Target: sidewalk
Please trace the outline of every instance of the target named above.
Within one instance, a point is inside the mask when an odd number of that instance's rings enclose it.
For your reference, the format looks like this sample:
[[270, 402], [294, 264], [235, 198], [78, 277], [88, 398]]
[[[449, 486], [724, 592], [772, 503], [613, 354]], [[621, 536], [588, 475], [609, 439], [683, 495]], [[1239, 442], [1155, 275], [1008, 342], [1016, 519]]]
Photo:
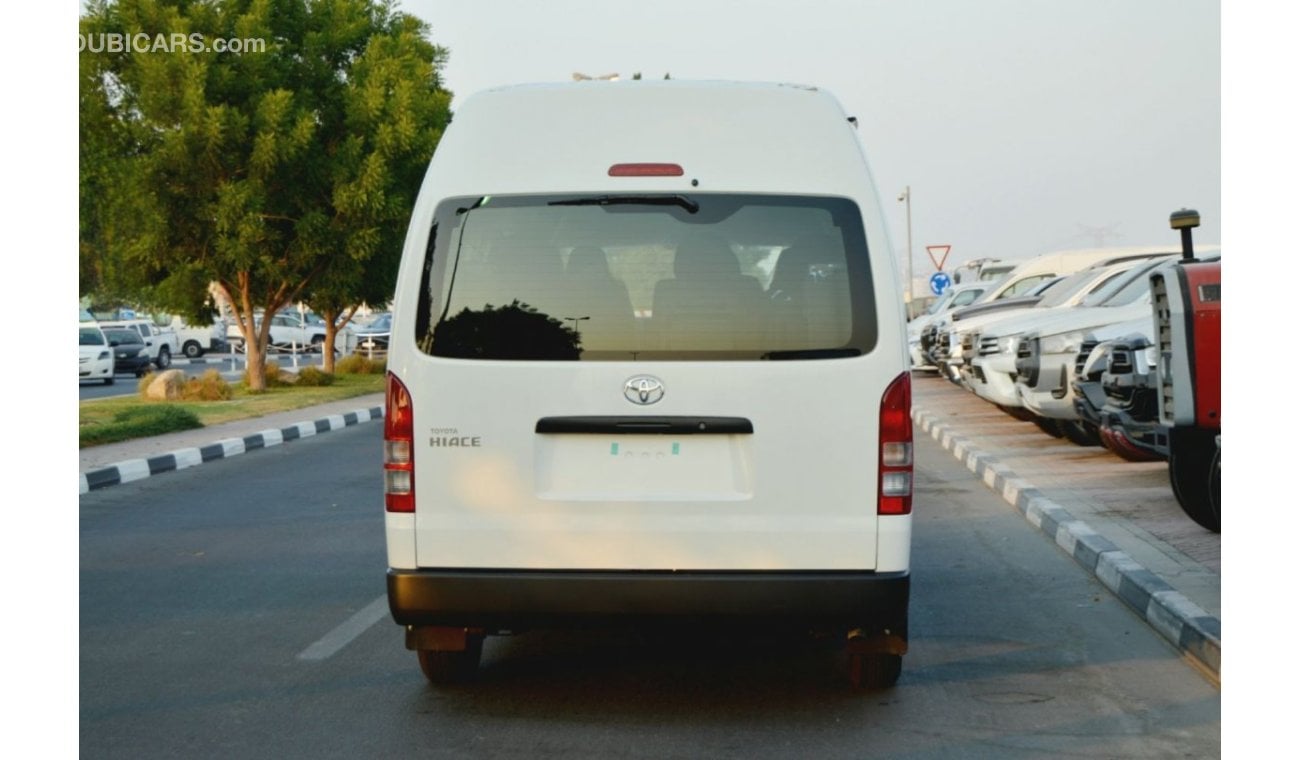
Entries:
[[1081, 447], [1062, 439], [1052, 438], [1031, 423], [1018, 421], [967, 391], [937, 376], [913, 373], [913, 417], [916, 436], [930, 434], [989, 486], [1187, 655], [1198, 661], [1217, 681], [1220, 649], [1221, 536], [1202, 529], [1183, 513], [1172, 494], [1165, 462], [1129, 463], [1100, 447]]

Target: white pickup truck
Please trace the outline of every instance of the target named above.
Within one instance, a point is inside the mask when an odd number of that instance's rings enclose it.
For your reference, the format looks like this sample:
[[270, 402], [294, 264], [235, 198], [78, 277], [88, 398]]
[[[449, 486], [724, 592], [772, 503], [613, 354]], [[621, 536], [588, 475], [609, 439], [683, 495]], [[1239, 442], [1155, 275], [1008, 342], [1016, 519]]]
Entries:
[[160, 326], [147, 319], [127, 319], [112, 321], [100, 321], [101, 328], [119, 328], [132, 330], [139, 333], [145, 344], [145, 349], [154, 365], [161, 370], [166, 369], [171, 365], [172, 357], [180, 351], [178, 336], [174, 330], [166, 326]]
[[171, 321], [170, 326], [177, 334], [180, 350], [185, 356], [192, 359], [197, 358], [210, 351], [220, 351], [226, 349], [227, 334], [228, 330], [223, 320], [218, 320], [206, 325], [193, 325], [186, 322], [179, 316], [173, 316]]
[[[326, 326], [321, 322], [314, 322], [295, 313], [281, 312], [272, 316], [269, 337], [270, 346], [274, 349], [319, 352], [326, 338]], [[238, 324], [232, 321], [228, 326], [227, 335], [229, 343], [237, 349], [243, 346], [244, 338]], [[345, 328], [336, 335], [335, 348], [340, 349], [347, 345], [346, 333], [349, 331]], [[258, 315], [255, 322], [260, 326], [263, 315]]]

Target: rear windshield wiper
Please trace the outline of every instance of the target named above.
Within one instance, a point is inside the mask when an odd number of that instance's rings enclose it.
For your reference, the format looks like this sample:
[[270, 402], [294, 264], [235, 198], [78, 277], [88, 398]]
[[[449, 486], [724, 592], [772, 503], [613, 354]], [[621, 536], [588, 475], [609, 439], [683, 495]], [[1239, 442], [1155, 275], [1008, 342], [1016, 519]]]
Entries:
[[611, 195], [597, 196], [554, 201], [547, 204], [551, 206], [574, 206], [597, 205], [601, 206], [616, 205], [659, 205], [663, 206], [674, 205], [678, 206], [693, 214], [698, 212], [700, 204], [685, 196], [677, 194], [670, 195], [631, 195], [627, 196]]

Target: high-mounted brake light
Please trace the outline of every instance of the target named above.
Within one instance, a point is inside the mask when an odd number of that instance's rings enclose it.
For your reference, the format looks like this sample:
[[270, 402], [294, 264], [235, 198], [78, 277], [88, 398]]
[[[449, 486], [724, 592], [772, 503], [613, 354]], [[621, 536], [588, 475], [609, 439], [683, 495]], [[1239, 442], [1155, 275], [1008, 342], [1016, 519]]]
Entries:
[[608, 176], [615, 177], [678, 176], [683, 176], [684, 170], [680, 165], [671, 163], [624, 163], [612, 165], [608, 171]]
[[385, 507], [388, 512], [415, 512], [414, 494], [413, 439], [413, 415], [411, 397], [408, 390], [390, 371], [387, 375], [384, 426], [384, 479]]
[[912, 500], [913, 454], [913, 434], [910, 414], [911, 402], [910, 373], [902, 373], [892, 382], [883, 395], [880, 408], [879, 429], [879, 454], [878, 515], [910, 515]]

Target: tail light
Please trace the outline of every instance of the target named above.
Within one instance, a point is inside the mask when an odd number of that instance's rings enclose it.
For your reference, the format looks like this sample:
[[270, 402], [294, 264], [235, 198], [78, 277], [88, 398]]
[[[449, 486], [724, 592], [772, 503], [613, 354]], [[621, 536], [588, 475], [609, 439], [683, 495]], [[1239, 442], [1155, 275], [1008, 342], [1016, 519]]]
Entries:
[[406, 387], [390, 371], [387, 375], [384, 427], [384, 477], [385, 507], [388, 512], [415, 512], [413, 458], [413, 414], [411, 397]]
[[882, 397], [879, 422], [879, 450], [878, 515], [905, 515], [911, 513], [912, 502], [913, 452], [912, 424], [910, 415], [911, 403], [910, 373], [902, 373], [890, 384]]

